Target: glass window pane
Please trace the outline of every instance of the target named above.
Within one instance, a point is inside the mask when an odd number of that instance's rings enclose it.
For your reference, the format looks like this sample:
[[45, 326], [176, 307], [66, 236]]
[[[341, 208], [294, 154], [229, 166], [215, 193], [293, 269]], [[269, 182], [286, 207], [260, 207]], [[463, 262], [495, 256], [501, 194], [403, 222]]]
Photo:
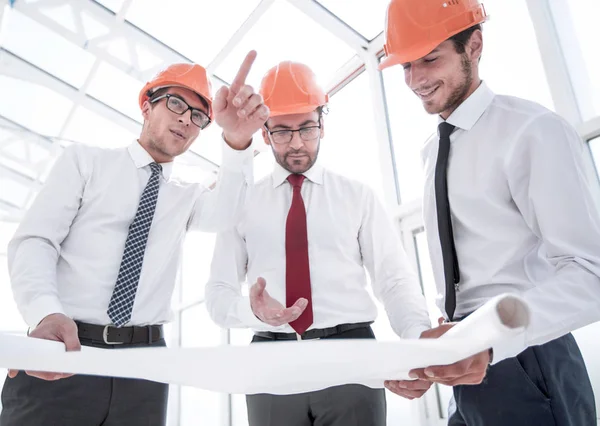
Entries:
[[236, 74], [243, 60], [248, 52], [253, 49], [257, 49], [258, 55], [247, 80], [248, 83], [257, 87], [266, 71], [281, 61], [288, 60], [302, 62], [311, 67], [318, 77], [323, 85], [328, 84], [335, 72], [351, 58], [356, 54], [350, 47], [327, 30], [286, 1], [275, 1], [260, 18], [227, 58], [217, 67], [215, 74], [226, 81], [231, 82]]
[[598, 54], [598, 40], [600, 40], [600, 27], [597, 22], [600, 15], [600, 2], [596, 0], [577, 0], [575, 1], [549, 1], [557, 27], [557, 32], [560, 38], [567, 64], [570, 70], [572, 83], [577, 95], [584, 121], [600, 115], [600, 58]]
[[[13, 222], [4, 222], [0, 221], [0, 332], [11, 332], [26, 333], [27, 327], [20, 314], [14, 301], [11, 288], [6, 255], [7, 251], [7, 246], [17, 228], [18, 224]], [[4, 375], [0, 370], [0, 383], [3, 379]], [[4, 188], [3, 183], [0, 183], [0, 187]]]
[[596, 170], [596, 172], [600, 177], [600, 136], [593, 139], [589, 140], [588, 144], [591, 152]]
[[423, 184], [422, 163], [419, 151], [427, 139], [435, 130], [437, 121], [436, 117], [427, 114], [423, 109], [421, 102], [408, 88], [404, 82], [404, 72], [401, 66], [389, 67], [382, 72], [384, 84], [390, 132], [392, 138], [401, 203], [405, 204], [421, 197]]
[[139, 122], [142, 122], [142, 115], [138, 103], [139, 92], [145, 84], [113, 66], [103, 61], [99, 67], [91, 82], [87, 92], [90, 95]]
[[207, 1], [170, 0], [168, 5], [162, 0], [134, 0], [127, 13], [127, 20], [167, 45], [194, 61], [204, 66], [209, 64], [248, 17], [258, 4], [260, 0], [229, 0]]
[[[553, 110], [553, 104], [526, 3], [521, 0], [486, 0], [486, 9], [490, 15], [490, 20], [484, 24], [483, 35], [484, 45], [480, 68], [480, 75], [495, 93], [521, 97], [538, 102]], [[396, 164], [400, 190], [401, 202], [406, 203], [422, 196], [423, 178], [421, 171], [420, 149], [429, 136], [436, 131], [437, 117], [427, 115], [418, 99], [404, 84], [404, 71], [400, 65], [383, 70], [383, 75], [391, 134], [394, 146]]]
[[25, 127], [40, 134], [50, 136], [58, 136], [65, 121], [73, 105], [72, 101], [46, 87], [16, 78], [0, 75], [0, 92], [3, 100], [0, 104], [0, 115]]
[[[192, 387], [181, 386], [181, 426], [187, 426], [198, 425], [198, 418], [202, 419], [201, 424], [218, 425], [225, 409], [223, 394], [207, 391]], [[199, 304], [185, 310], [181, 313], [181, 347], [217, 346], [222, 343], [222, 331], [210, 320], [204, 304]]]
[[108, 9], [116, 13], [120, 10], [124, 2], [124, 0], [93, 0], [99, 3]]
[[79, 106], [75, 112], [64, 134], [64, 138], [76, 142], [99, 147], [108, 148], [115, 148], [127, 146], [132, 142], [137, 139], [139, 135], [132, 133], [123, 127], [104, 117], [84, 107]]
[[24, 15], [15, 9], [7, 9], [2, 30], [2, 46], [8, 50], [64, 81], [76, 87], [80, 87], [84, 82], [92, 67], [94, 60], [94, 56], [68, 41], [58, 34]]
[[375, 190], [379, 197], [383, 200], [383, 188], [379, 162], [379, 151], [373, 113], [370, 107], [371, 97], [368, 75], [363, 72], [333, 96], [331, 97], [329, 105], [329, 114], [325, 116], [325, 136], [321, 143], [319, 154], [321, 164], [338, 173], [365, 183]]
[[245, 395], [235, 394], [231, 396], [232, 408], [232, 426], [248, 426], [248, 421], [247, 408]]
[[316, 0], [370, 41], [383, 31], [384, 24], [384, 20], [389, 0], [373, 0], [366, 2], [363, 0]]
[[[24, 205], [30, 193], [30, 188], [24, 180], [11, 178], [12, 171], [3, 167], [0, 167], [0, 186], [2, 189], [0, 199], [20, 208], [24, 207]], [[30, 184], [34, 184], [32, 180]]]

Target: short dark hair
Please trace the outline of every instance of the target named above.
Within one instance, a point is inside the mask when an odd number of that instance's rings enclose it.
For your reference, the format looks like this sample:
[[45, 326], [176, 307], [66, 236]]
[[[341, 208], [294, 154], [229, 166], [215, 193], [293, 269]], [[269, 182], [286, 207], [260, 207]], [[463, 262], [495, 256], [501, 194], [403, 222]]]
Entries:
[[[147, 92], [148, 99], [151, 105], [153, 100], [167, 93], [171, 86], [167, 87], [162, 87], [155, 91], [149, 90]], [[210, 113], [210, 108], [205, 98], [198, 94], [199, 93], [193, 92], [197, 95], [206, 111]]]
[[455, 49], [457, 53], [462, 54], [466, 52], [465, 47], [474, 32], [477, 30], [482, 31], [482, 24], [476, 24], [449, 38], [449, 40], [453, 42]]

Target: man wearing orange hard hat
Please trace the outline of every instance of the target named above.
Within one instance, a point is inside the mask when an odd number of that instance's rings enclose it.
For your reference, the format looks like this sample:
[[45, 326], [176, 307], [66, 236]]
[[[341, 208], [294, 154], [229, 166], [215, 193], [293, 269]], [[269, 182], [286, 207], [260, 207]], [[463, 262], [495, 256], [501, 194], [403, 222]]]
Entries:
[[535, 103], [514, 97], [496, 95], [479, 77], [479, 62], [483, 48], [482, 25], [486, 19], [486, 10], [478, 0], [392, 0], [387, 11], [385, 58], [379, 68], [402, 65], [406, 84], [421, 100], [426, 111], [439, 116], [438, 132], [427, 141], [421, 152], [426, 175], [423, 199], [423, 213], [440, 307], [447, 323], [424, 333], [422, 337], [437, 338], [490, 299], [503, 293], [519, 294], [529, 305], [530, 327], [518, 337], [453, 365], [429, 367], [411, 372], [416, 381], [392, 381], [387, 384], [390, 390], [410, 398], [421, 396], [433, 382], [454, 386], [455, 409], [448, 423], [453, 426], [596, 425], [594, 397], [585, 364], [571, 331], [600, 319], [600, 222], [585, 171], [585, 146], [573, 127], [554, 113]]
[[[19, 309], [31, 329], [30, 336], [64, 342], [67, 351], [78, 351], [82, 345], [109, 350], [165, 346], [163, 324], [171, 319], [170, 303], [186, 231], [192, 229], [214, 232], [231, 227], [241, 209], [248, 185], [252, 182], [252, 152], [248, 147], [255, 132], [263, 126], [269, 114], [261, 99], [245, 81], [256, 54], [252, 51], [242, 65], [231, 87], [221, 89], [213, 100], [209, 78], [204, 68], [195, 64], [175, 64], [168, 67], [144, 86], [139, 95], [143, 124], [140, 137], [126, 148], [110, 150], [79, 145], [67, 148], [55, 166], [32, 206], [26, 214], [8, 247], [9, 270], [15, 299]], [[10, 372], [4, 386], [0, 422], [1, 426], [165, 425], [168, 389], [166, 384], [130, 379], [38, 372]], [[195, 184], [187, 184], [171, 177], [174, 158], [184, 153], [213, 119], [223, 130], [223, 159], [216, 188], [212, 191]]]
[[[254, 333], [253, 342], [325, 339], [373, 339], [374, 335], [370, 325], [376, 319], [377, 309], [367, 290], [366, 268], [370, 274], [373, 293], [384, 305], [394, 331], [401, 337], [416, 338], [431, 326], [418, 280], [410, 267], [393, 223], [371, 189], [365, 185], [333, 173], [319, 164], [318, 155], [321, 142], [325, 135], [324, 111], [329, 97], [317, 83], [314, 73], [305, 65], [293, 62], [283, 62], [268, 71], [262, 80], [260, 92], [270, 110], [270, 117], [263, 130], [264, 142], [270, 146], [276, 161], [272, 174], [255, 185], [240, 221], [233, 229], [218, 235], [210, 278], [205, 293], [207, 307], [213, 320], [223, 327], [250, 327]], [[357, 385], [344, 385], [313, 392], [294, 395], [247, 395], [248, 418], [251, 426], [282, 425], [310, 425], [333, 426], [364, 425], [386, 425], [386, 406], [384, 390]], [[252, 284], [248, 298], [241, 295], [241, 284], [246, 281]], [[266, 359], [263, 368], [269, 368]]]

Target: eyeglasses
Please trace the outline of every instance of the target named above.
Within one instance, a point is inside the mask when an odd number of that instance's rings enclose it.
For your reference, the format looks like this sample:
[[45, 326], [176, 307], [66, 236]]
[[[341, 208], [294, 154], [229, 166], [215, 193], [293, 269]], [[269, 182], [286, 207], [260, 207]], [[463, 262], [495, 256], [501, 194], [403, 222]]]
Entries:
[[300, 138], [304, 141], [313, 141], [320, 136], [321, 123], [320, 125], [303, 127], [295, 130], [279, 130], [273, 131], [266, 129], [271, 138], [272, 142], [276, 144], [287, 144], [292, 141], [294, 132], [299, 132]]
[[154, 103], [166, 97], [166, 107], [175, 114], [182, 115], [189, 110], [191, 110], [191, 119], [192, 123], [201, 129], [207, 128], [211, 121], [208, 115], [201, 110], [196, 108], [193, 108], [182, 99], [172, 94], [165, 94], [151, 100], [150, 103]]

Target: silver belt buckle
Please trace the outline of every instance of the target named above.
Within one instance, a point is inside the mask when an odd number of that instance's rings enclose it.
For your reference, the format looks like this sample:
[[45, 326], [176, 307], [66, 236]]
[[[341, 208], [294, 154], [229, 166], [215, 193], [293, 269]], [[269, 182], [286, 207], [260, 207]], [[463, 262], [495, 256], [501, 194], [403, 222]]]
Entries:
[[103, 330], [103, 340], [105, 344], [114, 345], [123, 344], [123, 342], [112, 342], [108, 341], [108, 327], [112, 327], [108, 325], [106, 325]]

